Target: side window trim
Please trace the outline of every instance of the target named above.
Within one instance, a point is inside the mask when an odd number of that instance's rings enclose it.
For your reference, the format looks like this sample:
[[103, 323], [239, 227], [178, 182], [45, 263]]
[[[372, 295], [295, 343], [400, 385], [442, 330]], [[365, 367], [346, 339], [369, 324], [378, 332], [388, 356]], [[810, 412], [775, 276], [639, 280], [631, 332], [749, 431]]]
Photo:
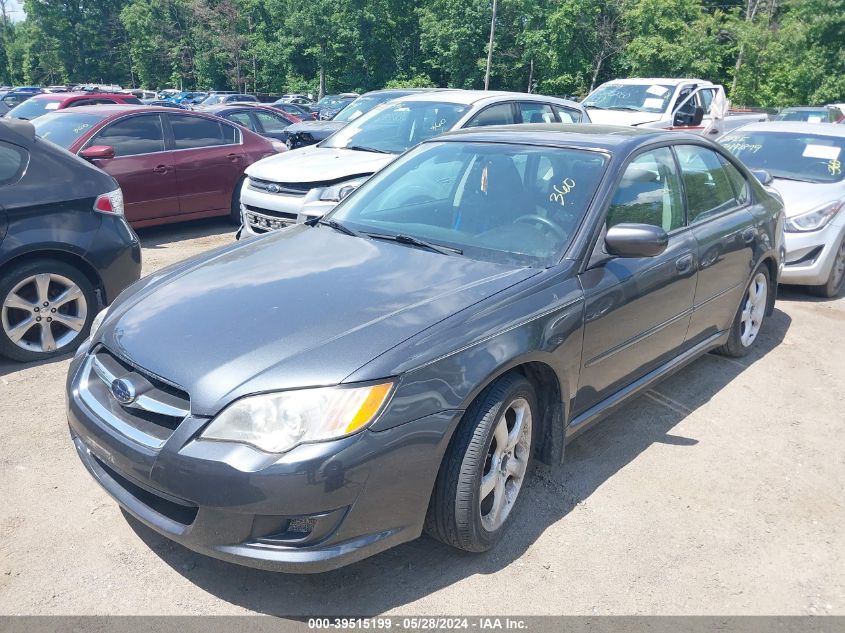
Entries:
[[9, 186], [18, 183], [26, 172], [28, 168], [30, 160], [30, 152], [25, 148], [13, 143], [0, 141], [0, 148], [6, 148], [18, 154], [20, 161], [18, 166], [11, 176], [5, 179], [0, 179], [0, 187]]
[[96, 141], [100, 134], [114, 125], [127, 120], [133, 117], [150, 117], [154, 116], [159, 118], [162, 130], [164, 143], [164, 149], [156, 152], [148, 152], [130, 155], [132, 156], [117, 157], [112, 160], [117, 160], [121, 158], [152, 155], [166, 152], [170, 150], [168, 146], [168, 139], [167, 126], [163, 117], [161, 117], [161, 113], [156, 112], [152, 113], [131, 113], [109, 122], [98, 129], [85, 144], [81, 147], [77, 153], [81, 153], [84, 150], [96, 144]]

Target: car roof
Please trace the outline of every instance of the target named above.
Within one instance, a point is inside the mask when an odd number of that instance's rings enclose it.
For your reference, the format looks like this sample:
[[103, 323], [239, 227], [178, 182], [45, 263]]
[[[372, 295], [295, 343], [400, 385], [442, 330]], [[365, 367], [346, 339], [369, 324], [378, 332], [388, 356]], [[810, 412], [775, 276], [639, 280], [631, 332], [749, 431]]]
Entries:
[[702, 139], [699, 136], [683, 132], [641, 128], [626, 126], [616, 126], [592, 124], [536, 123], [468, 128], [452, 131], [428, 140], [429, 143], [443, 141], [521, 143], [565, 147], [578, 147], [609, 152], [629, 150], [654, 141], [667, 139], [679, 142]]
[[755, 132], [760, 131], [811, 134], [815, 135], [845, 138], [845, 126], [826, 123], [815, 123], [800, 121], [771, 121], [765, 122], [751, 123], [735, 129], [727, 134], [734, 134], [740, 132]]
[[175, 108], [162, 106], [155, 106], [139, 104], [103, 104], [101, 105], [89, 105], [55, 111], [46, 116], [50, 116], [54, 115], [63, 116], [75, 113], [79, 113], [93, 115], [100, 115], [103, 120], [114, 118], [121, 115], [136, 112], [152, 112], [174, 114], [201, 114], [201, 112], [185, 110], [174, 112]]
[[34, 127], [29, 121], [17, 119], [0, 118], [0, 140], [21, 145], [29, 145], [35, 139], [35, 131]]
[[711, 84], [712, 82], [696, 78], [617, 78], [619, 79], [610, 80], [605, 83], [650, 84], [664, 84], [676, 86], [685, 83]]
[[493, 101], [502, 100], [536, 101], [554, 103], [565, 104], [571, 107], [581, 108], [580, 104], [570, 100], [554, 97], [529, 93], [502, 91], [465, 90], [445, 90], [408, 95], [404, 100], [416, 102], [425, 101], [435, 101], [467, 105], [472, 105], [487, 100]]
[[107, 96], [108, 97], [130, 98], [134, 95], [123, 93], [88, 91], [77, 91], [75, 92], [45, 93], [37, 94], [30, 98], [34, 100], [39, 100], [62, 101], [80, 98], [99, 97]]
[[829, 108], [836, 107], [831, 105], [821, 105], [817, 106], [792, 106], [781, 109], [781, 112], [788, 111], [811, 111], [824, 110]]

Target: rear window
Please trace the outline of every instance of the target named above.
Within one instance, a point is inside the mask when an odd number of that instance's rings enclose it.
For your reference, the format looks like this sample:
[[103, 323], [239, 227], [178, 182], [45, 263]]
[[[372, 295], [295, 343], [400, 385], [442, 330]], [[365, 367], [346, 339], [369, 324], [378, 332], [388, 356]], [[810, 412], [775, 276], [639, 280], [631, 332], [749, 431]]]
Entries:
[[61, 100], [55, 99], [33, 99], [31, 98], [12, 109], [8, 116], [12, 118], [31, 120], [41, 116], [51, 111], [58, 110], [61, 104]]
[[27, 154], [23, 149], [15, 145], [0, 142], [0, 186], [12, 184], [19, 180], [27, 162]]
[[32, 122], [38, 135], [66, 149], [70, 147], [79, 139], [102, 121], [103, 116], [90, 113], [79, 113], [72, 110], [66, 110], [42, 116]]

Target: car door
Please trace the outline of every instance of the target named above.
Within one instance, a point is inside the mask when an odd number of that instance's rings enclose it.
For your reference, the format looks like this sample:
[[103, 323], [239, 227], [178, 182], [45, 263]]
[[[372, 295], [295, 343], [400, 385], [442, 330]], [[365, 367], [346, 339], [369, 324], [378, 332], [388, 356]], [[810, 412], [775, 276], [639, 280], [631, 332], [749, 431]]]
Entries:
[[699, 262], [698, 282], [694, 300], [694, 309], [686, 346], [692, 346], [717, 332], [729, 329], [753, 264], [753, 252], [758, 236], [750, 206], [750, 187], [742, 174], [720, 153], [710, 148], [697, 145], [677, 145], [675, 149], [683, 180], [686, 200], [688, 224], [698, 244]]
[[234, 127], [220, 120], [198, 115], [180, 114], [167, 114], [171, 130], [181, 215], [210, 214], [230, 210], [232, 193], [245, 168], [243, 149], [241, 143], [241, 132]]
[[113, 147], [115, 155], [114, 159], [97, 159], [93, 163], [114, 177], [120, 185], [123, 192], [126, 218], [131, 223], [178, 214], [180, 209], [174, 155], [166, 146], [161, 115], [156, 113], [127, 116], [110, 123], [97, 133], [86, 144], [86, 148], [97, 145]]
[[659, 226], [667, 231], [669, 237], [667, 249], [659, 256], [642, 258], [614, 258], [606, 254], [602, 237], [598, 240], [591, 261], [595, 263], [580, 276], [585, 295], [585, 323], [580, 382], [573, 413], [577, 416], [677, 355], [682, 349], [689, 324], [695, 290], [697, 265], [697, 245], [694, 237], [685, 227], [682, 185], [672, 151], [667, 146], [639, 153], [625, 168], [606, 213], [604, 230], [621, 223], [641, 223]]

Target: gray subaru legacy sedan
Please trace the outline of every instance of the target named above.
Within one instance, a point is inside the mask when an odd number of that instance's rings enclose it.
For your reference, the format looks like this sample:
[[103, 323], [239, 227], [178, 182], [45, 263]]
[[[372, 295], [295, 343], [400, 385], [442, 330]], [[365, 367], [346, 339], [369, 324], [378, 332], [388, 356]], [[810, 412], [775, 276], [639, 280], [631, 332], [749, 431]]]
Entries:
[[493, 546], [514, 518], [534, 458], [560, 464], [568, 440], [659, 379], [709, 350], [740, 357], [752, 348], [773, 306], [783, 250], [783, 207], [727, 149], [685, 133], [593, 126], [528, 125], [455, 132], [423, 143], [375, 175], [326, 216], [182, 262], [142, 279], [97, 318], [91, 337], [71, 362], [67, 384], [70, 432], [84, 467], [127, 512], [163, 535], [198, 552], [244, 565], [289, 572], [320, 572], [356, 561], [427, 533], [453, 546], [478, 553]]

